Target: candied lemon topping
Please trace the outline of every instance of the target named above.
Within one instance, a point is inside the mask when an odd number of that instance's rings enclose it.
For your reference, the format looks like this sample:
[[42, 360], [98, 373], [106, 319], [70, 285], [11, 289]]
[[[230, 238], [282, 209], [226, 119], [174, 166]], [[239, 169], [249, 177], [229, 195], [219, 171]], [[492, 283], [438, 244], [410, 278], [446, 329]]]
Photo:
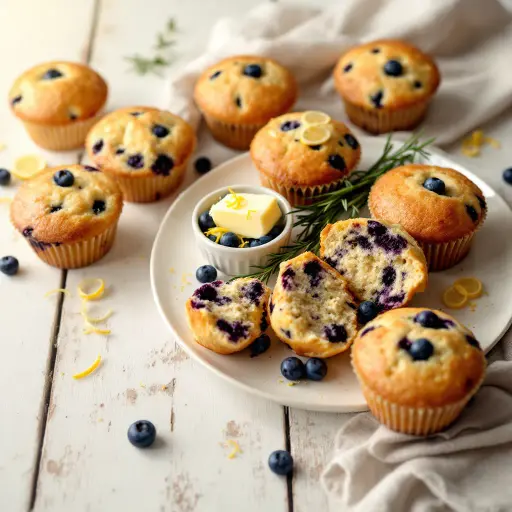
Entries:
[[463, 308], [467, 304], [468, 300], [468, 296], [464, 289], [460, 287], [455, 288], [454, 286], [449, 286], [444, 292], [442, 298], [444, 304], [448, 307], [452, 309], [458, 309]]
[[54, 294], [59, 293], [70, 295], [70, 294], [69, 290], [62, 288], [57, 288], [59, 289], [48, 290], [50, 291], [46, 292], [44, 296], [47, 297]]
[[493, 138], [485, 136], [483, 130], [476, 130], [462, 142], [462, 146], [461, 150], [464, 155], [470, 157], [475, 157], [479, 156], [481, 152], [481, 149], [486, 143], [496, 149], [500, 148], [500, 142]]
[[321, 125], [329, 123], [331, 119], [330, 116], [323, 112], [319, 111], [306, 111], [301, 115], [301, 120], [304, 124], [312, 126], [315, 125]]
[[[105, 290], [105, 284], [103, 279], [99, 278], [83, 279], [77, 286], [80, 297], [85, 300], [96, 300], [100, 299], [103, 295]], [[96, 283], [98, 287], [92, 291], [88, 293], [83, 288], [89, 288]]]
[[477, 298], [481, 296], [483, 291], [483, 286], [482, 282], [478, 279], [474, 277], [465, 277], [467, 278], [462, 278], [455, 281], [454, 286], [457, 290], [462, 289], [467, 295], [469, 299]]
[[10, 172], [16, 177], [23, 180], [31, 178], [41, 171], [47, 167], [47, 163], [41, 156], [37, 155], [24, 155], [15, 160], [13, 168]]
[[99, 366], [102, 359], [100, 354], [97, 358], [92, 365], [83, 371], [79, 373], [73, 375], [74, 380], [75, 379], [81, 379], [89, 375], [95, 371]]
[[328, 141], [331, 136], [331, 132], [328, 126], [324, 125], [314, 125], [312, 126], [306, 126], [302, 131], [300, 135], [300, 141], [304, 144], [310, 146], [318, 145]]

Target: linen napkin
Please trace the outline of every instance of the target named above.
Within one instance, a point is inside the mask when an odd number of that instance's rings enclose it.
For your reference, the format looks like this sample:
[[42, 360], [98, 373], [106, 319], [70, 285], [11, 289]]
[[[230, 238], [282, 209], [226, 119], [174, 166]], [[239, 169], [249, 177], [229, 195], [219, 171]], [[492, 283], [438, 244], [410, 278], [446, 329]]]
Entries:
[[272, 57], [291, 69], [298, 79], [301, 95], [296, 109], [319, 109], [327, 112], [337, 119], [347, 120], [342, 105], [334, 90], [331, 72], [339, 56], [352, 45], [381, 38], [401, 38], [409, 41], [434, 56], [441, 70], [442, 82], [423, 127], [426, 136], [435, 136], [437, 145], [448, 144], [501, 113], [512, 104], [512, 67], [511, 62], [512, 34], [512, 0], [343, 0], [324, 9], [285, 2], [262, 4], [240, 19], [223, 18], [214, 26], [204, 54], [192, 61], [170, 79], [171, 110], [197, 126], [201, 117], [194, 105], [192, 97], [195, 82], [204, 69], [224, 57], [236, 54], [254, 54]]

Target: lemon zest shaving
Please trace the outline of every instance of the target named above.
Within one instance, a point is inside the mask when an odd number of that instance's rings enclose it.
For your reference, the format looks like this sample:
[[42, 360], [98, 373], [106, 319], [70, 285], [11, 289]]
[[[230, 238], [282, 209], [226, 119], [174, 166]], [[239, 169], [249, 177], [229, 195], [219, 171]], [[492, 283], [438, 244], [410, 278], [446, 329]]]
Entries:
[[224, 228], [218, 227], [215, 227], [208, 229], [205, 233], [206, 236], [212, 235], [216, 236], [216, 243], [218, 243], [222, 235], [228, 232], [229, 232], [229, 230]]
[[146, 385], [141, 382], [139, 382], [139, 386], [142, 388], [146, 388]]
[[247, 211], [246, 220], [250, 220], [251, 216], [251, 213], [257, 213], [257, 210], [248, 209]]
[[228, 190], [232, 196], [233, 197], [226, 201], [226, 206], [229, 208], [236, 209], [240, 209], [243, 205], [245, 203], [245, 199], [241, 196], [237, 194], [230, 188], [228, 188]]
[[95, 324], [101, 323], [108, 319], [113, 313], [113, 312], [110, 308], [103, 316], [97, 317], [90, 317], [87, 312], [87, 308], [86, 305], [87, 301], [85, 300], [84, 299], [81, 310], [81, 314], [84, 319], [86, 323]]
[[74, 380], [75, 379], [81, 379], [89, 375], [95, 371], [99, 366], [102, 360], [101, 355], [98, 355], [97, 359], [94, 361], [92, 365], [83, 371], [73, 375]]
[[468, 301], [468, 297], [466, 292], [462, 287], [458, 287], [450, 286], [443, 292], [442, 299], [443, 303], [448, 307], [452, 309], [461, 309], [466, 305]]
[[232, 439], [228, 439], [227, 441], [228, 445], [231, 445], [232, 451], [228, 454], [228, 458], [231, 459], [235, 458], [238, 453], [243, 453], [239, 445], [238, 441]]
[[[99, 278], [93, 278], [91, 279], [85, 279], [80, 282], [77, 287], [80, 297], [85, 300], [96, 300], [100, 299], [103, 295], [105, 290], [105, 284], [103, 279]], [[98, 286], [96, 290], [90, 293], [86, 293], [83, 288], [89, 283], [93, 281], [97, 282]]]
[[45, 298], [48, 297], [53, 294], [60, 293], [68, 295], [71, 295], [69, 291], [70, 290], [68, 290], [64, 288], [57, 288], [59, 289], [54, 289], [47, 292], [44, 295]]
[[161, 390], [163, 391], [167, 390], [167, 385], [162, 385]]
[[173, 274], [175, 273], [175, 270], [172, 266], [169, 270], [170, 273]]
[[487, 144], [496, 149], [499, 149], [501, 146], [500, 142], [496, 139], [489, 137], [485, 136], [483, 130], [475, 130], [467, 137], [462, 141], [461, 151], [464, 155], [472, 158], [480, 155], [482, 147]]
[[86, 321], [85, 322], [84, 334], [90, 334], [95, 333], [93, 334], [107, 335], [111, 334], [111, 330], [109, 329], [102, 329], [97, 327]]

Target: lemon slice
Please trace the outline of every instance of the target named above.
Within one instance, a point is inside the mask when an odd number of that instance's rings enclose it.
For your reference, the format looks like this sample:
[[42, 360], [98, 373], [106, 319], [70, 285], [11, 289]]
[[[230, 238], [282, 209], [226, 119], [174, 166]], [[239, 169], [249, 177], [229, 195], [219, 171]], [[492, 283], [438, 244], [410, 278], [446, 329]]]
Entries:
[[[102, 297], [105, 289], [105, 284], [102, 278], [94, 278], [92, 279], [85, 279], [80, 282], [77, 287], [80, 297], [85, 300], [96, 300]], [[93, 282], [99, 284], [95, 290], [88, 293], [83, 288], [89, 288]]]
[[300, 141], [304, 144], [310, 146], [318, 145], [328, 141], [331, 136], [331, 133], [327, 126], [323, 125], [314, 125], [312, 126], [308, 126], [302, 130], [300, 137]]
[[302, 114], [301, 121], [305, 124], [310, 126], [319, 125], [323, 125], [329, 123], [331, 119], [328, 115], [320, 111], [307, 111]]
[[468, 277], [466, 278], [462, 278], [455, 281], [454, 286], [459, 292], [462, 288], [461, 294], [465, 292], [468, 297], [472, 299], [477, 298], [481, 296], [483, 291], [483, 286], [481, 281], [476, 278], [472, 277]]
[[37, 155], [25, 155], [20, 157], [14, 162], [14, 166], [11, 172], [14, 176], [18, 178], [23, 180], [31, 178], [41, 171], [47, 167], [47, 163], [41, 156]]
[[99, 366], [101, 362], [101, 356], [99, 355], [92, 365], [90, 367], [83, 371], [79, 373], [73, 375], [74, 380], [75, 379], [80, 379], [85, 377], [89, 375], [95, 371]]
[[448, 307], [452, 309], [458, 309], [462, 308], [467, 304], [468, 300], [468, 295], [462, 287], [457, 287], [451, 286], [445, 290], [442, 297], [443, 303]]

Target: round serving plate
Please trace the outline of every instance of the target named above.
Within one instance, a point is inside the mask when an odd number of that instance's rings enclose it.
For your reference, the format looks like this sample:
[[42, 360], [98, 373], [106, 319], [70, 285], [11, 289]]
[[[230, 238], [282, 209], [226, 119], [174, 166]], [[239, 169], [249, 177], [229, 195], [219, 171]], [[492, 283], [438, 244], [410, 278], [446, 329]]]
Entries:
[[[195, 342], [185, 317], [185, 302], [199, 284], [194, 277], [197, 267], [206, 263], [198, 250], [191, 228], [191, 218], [194, 207], [203, 197], [216, 188], [238, 184], [259, 185], [258, 174], [247, 153], [226, 162], [198, 180], [177, 197], [163, 220], [155, 240], [151, 257], [151, 284], [156, 303], [165, 321], [186, 352], [215, 373], [250, 392], [285, 405], [312, 410], [336, 412], [352, 412], [366, 410], [366, 405], [362, 393], [350, 365], [349, 351], [328, 360], [328, 376], [321, 382], [301, 382], [293, 386], [280, 376], [280, 362], [293, 353], [272, 335], [272, 346], [267, 352], [255, 358], [250, 358], [248, 349], [230, 356], [219, 355], [204, 348]], [[427, 292], [415, 296], [412, 305], [446, 310], [441, 301], [442, 291], [457, 278], [465, 276], [478, 277], [484, 284], [485, 294], [474, 302], [476, 306], [455, 311], [447, 311], [472, 330], [486, 352], [492, 348], [506, 331], [512, 321], [512, 302], [509, 295], [512, 284], [512, 243], [509, 236], [512, 231], [512, 213], [504, 201], [483, 181], [439, 150], [431, 150], [428, 161], [434, 165], [452, 167], [463, 173], [481, 188], [487, 200], [488, 212], [486, 221], [477, 234], [470, 254], [457, 266], [449, 270], [430, 274]], [[364, 152], [360, 169], [368, 168], [382, 153], [386, 138], [365, 138], [359, 139]]]

